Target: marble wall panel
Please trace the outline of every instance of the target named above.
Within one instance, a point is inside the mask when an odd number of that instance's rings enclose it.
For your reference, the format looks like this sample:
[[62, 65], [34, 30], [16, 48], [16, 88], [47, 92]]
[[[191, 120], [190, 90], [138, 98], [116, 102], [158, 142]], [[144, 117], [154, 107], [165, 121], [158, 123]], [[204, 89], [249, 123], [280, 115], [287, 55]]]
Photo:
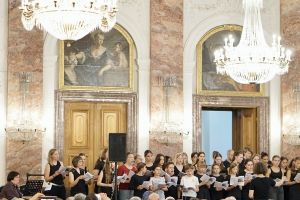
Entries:
[[[284, 45], [292, 49], [293, 53], [293, 60], [290, 65], [289, 72], [287, 75], [282, 76], [281, 81], [281, 88], [282, 94], [281, 98], [282, 104], [281, 106], [282, 110], [282, 133], [284, 134], [295, 133], [295, 129], [300, 128], [300, 122], [299, 124], [300, 114], [300, 70], [300, 34], [298, 30], [300, 29], [300, 0], [281, 0], [281, 35], [283, 39]], [[282, 154], [290, 158], [300, 155], [300, 146], [292, 145], [288, 144], [286, 138], [282, 138]]]
[[[167, 123], [180, 124], [183, 120], [183, 85], [182, 81], [183, 77], [183, 0], [152, 0], [150, 4], [151, 8], [150, 15], [150, 38], [151, 42], [150, 47], [151, 66], [150, 73], [151, 78], [150, 99], [150, 110], [151, 116], [150, 129], [152, 130], [164, 129], [162, 123], [167, 122]], [[150, 149], [153, 149], [154, 142], [150, 140]], [[175, 128], [182, 128], [180, 125]]]
[[[42, 78], [43, 54], [43, 32], [39, 30], [34, 30], [29, 32], [24, 29], [21, 20], [21, 11], [19, 10], [20, 2], [21, 1], [9, 0], [8, 21], [9, 19], [8, 38], [8, 73], [7, 86], [8, 84], [7, 93], [7, 126], [12, 126], [21, 114], [22, 102], [22, 93], [20, 89], [20, 85], [17, 71], [18, 72], [32, 72], [32, 81], [29, 85], [25, 103], [25, 112], [30, 113], [31, 117], [36, 121], [41, 118], [42, 100], [43, 95], [42, 90], [42, 86], [43, 82]], [[20, 171], [23, 176], [28, 172], [35, 173], [40, 173], [41, 171], [42, 147], [40, 138], [38, 140], [27, 143], [19, 142], [8, 140], [6, 147], [7, 171], [15, 170]]]

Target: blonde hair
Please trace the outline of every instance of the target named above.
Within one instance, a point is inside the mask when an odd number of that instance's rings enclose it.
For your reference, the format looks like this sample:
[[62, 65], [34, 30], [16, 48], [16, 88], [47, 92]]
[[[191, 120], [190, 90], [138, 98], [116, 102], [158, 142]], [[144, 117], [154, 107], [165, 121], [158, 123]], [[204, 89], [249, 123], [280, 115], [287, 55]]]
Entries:
[[53, 148], [49, 150], [48, 155], [48, 163], [51, 165], [52, 158], [51, 158], [54, 153], [57, 152], [58, 152], [58, 150], [54, 148]]
[[[176, 166], [177, 163], [177, 158], [178, 160], [179, 156], [182, 156], [182, 153], [176, 153], [175, 156], [175, 160], [174, 158], [175, 164]], [[182, 165], [184, 165], [183, 161], [182, 163]], [[183, 160], [183, 158], [181, 159]]]

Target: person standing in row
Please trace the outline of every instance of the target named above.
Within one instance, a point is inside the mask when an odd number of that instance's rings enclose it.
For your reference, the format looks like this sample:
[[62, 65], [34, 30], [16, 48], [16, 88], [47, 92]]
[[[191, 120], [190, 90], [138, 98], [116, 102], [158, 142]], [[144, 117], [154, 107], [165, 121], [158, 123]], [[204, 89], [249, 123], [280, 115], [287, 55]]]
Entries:
[[53, 148], [54, 149], [50, 149], [48, 153], [48, 162], [45, 167], [44, 173], [45, 181], [48, 182], [52, 183], [52, 186], [50, 190], [44, 192], [45, 195], [54, 196], [56, 196], [62, 199], [65, 199], [66, 197], [66, 192], [63, 180], [64, 178], [60, 171], [61, 168], [64, 167], [63, 162], [59, 161], [59, 154], [57, 149]]
[[253, 162], [251, 159], [246, 159], [244, 163], [245, 163], [245, 168], [244, 170], [240, 175], [244, 176], [245, 178], [244, 186], [242, 188], [242, 200], [249, 200], [249, 194], [250, 184], [253, 178], [253, 165], [254, 167]]
[[94, 191], [95, 193], [99, 193], [99, 189], [97, 183], [98, 177], [100, 173], [104, 168], [105, 163], [108, 158], [108, 148], [104, 148], [101, 153], [100, 157], [97, 159], [93, 172], [95, 184]]
[[234, 163], [232, 163], [229, 168], [228, 171], [228, 175], [225, 180], [228, 181], [229, 185], [226, 192], [227, 195], [225, 196], [230, 197], [235, 197], [236, 200], [241, 200], [241, 189], [237, 183], [232, 183], [231, 181], [232, 179], [230, 178], [234, 178], [237, 177], [238, 172], [239, 168], [238, 169], [238, 164]]
[[134, 196], [139, 196], [137, 197], [143, 198], [143, 194], [147, 191], [148, 188], [145, 188], [143, 185], [144, 181], [148, 181], [149, 179], [149, 177], [145, 175], [147, 169], [146, 168], [146, 164], [141, 162], [137, 164], [137, 173], [132, 176], [130, 181], [129, 188], [134, 191]]
[[[272, 165], [268, 170], [266, 176], [269, 177], [277, 182], [280, 181], [284, 182], [283, 181], [283, 178], [284, 176], [279, 165], [280, 165], [280, 158], [278, 155], [274, 155], [272, 158]], [[270, 190], [270, 194], [272, 199], [275, 200], [284, 200], [284, 196], [283, 187], [281, 186], [279, 187], [271, 187]]]
[[106, 159], [103, 170], [101, 170], [101, 171], [98, 178], [97, 183], [99, 193], [106, 193], [108, 197], [111, 197], [112, 195], [114, 185], [113, 184], [113, 170], [110, 162]]
[[146, 150], [144, 153], [145, 162], [147, 170], [152, 171], [154, 170], [153, 161], [153, 154], [151, 150]]
[[197, 167], [197, 171], [195, 175], [198, 179], [199, 183], [199, 191], [197, 193], [197, 198], [199, 199], [203, 199], [210, 200], [210, 193], [209, 191], [210, 185], [207, 184], [207, 182], [202, 182], [201, 179], [204, 174], [206, 174], [207, 168], [207, 166], [203, 163], [198, 162]]
[[[125, 174], [129, 175], [130, 171], [136, 172], [136, 168], [134, 166], [134, 155], [131, 153], [127, 153], [127, 156], [125, 164], [120, 166], [118, 169], [117, 176], [122, 176]], [[133, 190], [130, 190], [129, 186], [130, 180], [130, 178], [123, 183], [120, 183], [119, 186], [119, 200], [126, 200], [130, 199], [133, 195]]]
[[288, 172], [287, 174], [287, 178], [289, 179], [288, 185], [290, 186], [289, 191], [289, 200], [299, 200], [300, 198], [300, 182], [299, 180], [295, 180], [295, 178], [300, 172], [300, 157], [296, 157], [294, 160], [294, 163], [291, 168]]
[[87, 195], [88, 193], [85, 180], [84, 179], [84, 175], [85, 173], [83, 169], [82, 170], [83, 165], [83, 161], [81, 157], [80, 156], [76, 156], [72, 159], [72, 163], [74, 168], [71, 169], [69, 173], [69, 181], [71, 189], [71, 193], [70, 191], [71, 196], [73, 196], [79, 193], [82, 193]]

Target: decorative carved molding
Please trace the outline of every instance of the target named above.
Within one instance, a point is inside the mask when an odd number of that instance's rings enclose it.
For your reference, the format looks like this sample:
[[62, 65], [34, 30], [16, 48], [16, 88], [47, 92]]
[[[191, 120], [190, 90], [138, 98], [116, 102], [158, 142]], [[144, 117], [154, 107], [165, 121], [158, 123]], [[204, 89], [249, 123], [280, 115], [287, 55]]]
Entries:
[[202, 147], [201, 146], [202, 130], [201, 123], [201, 112], [203, 107], [220, 107], [225, 108], [223, 107], [246, 108], [250, 107], [253, 108], [257, 108], [258, 128], [257, 133], [258, 131], [258, 137], [257, 141], [260, 151], [269, 152], [269, 97], [238, 97], [216, 96], [211, 96], [193, 95], [193, 151], [200, 151]]
[[56, 106], [55, 104], [56, 109], [55, 135], [55, 147], [59, 150], [61, 158], [63, 161], [64, 135], [64, 104], [66, 101], [71, 102], [71, 101], [82, 102], [91, 102], [126, 103], [127, 105], [127, 151], [132, 152], [137, 152], [137, 97], [136, 93], [108, 92], [84, 91], [56, 91]]

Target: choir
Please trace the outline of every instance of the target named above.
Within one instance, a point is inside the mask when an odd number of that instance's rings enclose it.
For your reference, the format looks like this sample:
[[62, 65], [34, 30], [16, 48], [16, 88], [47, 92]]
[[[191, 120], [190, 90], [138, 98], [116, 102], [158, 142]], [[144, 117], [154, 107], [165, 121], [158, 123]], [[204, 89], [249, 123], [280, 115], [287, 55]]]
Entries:
[[[126, 162], [117, 162], [117, 174], [114, 173], [115, 163], [108, 161], [108, 150], [104, 149], [96, 163], [91, 175], [85, 165], [85, 160], [86, 156], [82, 153], [72, 159], [72, 168], [65, 167], [59, 159], [59, 155], [57, 149], [50, 149], [48, 156], [48, 163], [46, 164], [44, 172], [45, 180], [51, 184], [51, 187], [44, 191], [44, 195], [56, 196], [62, 199], [66, 199], [66, 191], [63, 178], [67, 178], [70, 189], [70, 195], [77, 197], [84, 193], [86, 198], [91, 198], [88, 193], [88, 185], [95, 184], [95, 193], [113, 199], [116, 184], [118, 200], [127, 200], [134, 196], [143, 199], [181, 199], [185, 200], [196, 199], [216, 200], [223, 199], [250, 200], [248, 199], [261, 200], [265, 199], [284, 200], [300, 200], [300, 157], [296, 157], [290, 161], [285, 157], [274, 155], [270, 162], [268, 153], [254, 154], [248, 147], [241, 151], [228, 150], [227, 157], [223, 162], [222, 156], [219, 152], [214, 151], [212, 156], [213, 160], [212, 166], [206, 163], [206, 156], [204, 152], [193, 152], [190, 157], [192, 162], [188, 163], [188, 157], [186, 153], [176, 153], [174, 159], [162, 154], [157, 154], [154, 160], [152, 150], [146, 150], [144, 153], [144, 159], [139, 155], [135, 155], [132, 153], [127, 153]], [[16, 171], [8, 174], [7, 183], [3, 188], [0, 194], [0, 198], [12, 199], [23, 197], [18, 188], [18, 179], [19, 175]]]

